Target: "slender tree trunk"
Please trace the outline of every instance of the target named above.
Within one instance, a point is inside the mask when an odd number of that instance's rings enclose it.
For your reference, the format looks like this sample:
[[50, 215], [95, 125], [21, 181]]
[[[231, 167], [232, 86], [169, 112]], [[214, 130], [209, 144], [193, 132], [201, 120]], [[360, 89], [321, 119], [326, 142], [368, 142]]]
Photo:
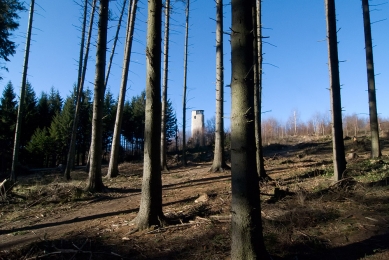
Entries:
[[212, 172], [224, 171], [224, 169], [228, 169], [230, 167], [226, 165], [224, 155], [224, 119], [223, 121], [224, 107], [223, 103], [224, 99], [224, 74], [223, 51], [223, 0], [217, 0], [216, 3], [216, 115], [215, 119], [216, 123], [215, 136], [215, 147], [213, 163], [210, 170]]
[[[92, 33], [95, 10], [97, 0], [93, 0], [92, 8], [90, 17], [88, 33], [86, 46], [85, 47], [85, 52], [83, 62], [82, 74], [81, 79], [80, 86], [78, 89], [78, 97], [80, 97], [83, 92], [83, 87], [84, 85], [87, 66], [89, 54], [89, 50]], [[74, 149], [73, 146], [75, 147], [75, 135], [76, 137], [75, 127], [73, 126], [70, 148], [69, 151], [75, 151], [70, 149]], [[76, 107], [74, 122], [78, 125], [78, 121], [79, 111], [81, 107], [80, 101], [77, 102]], [[90, 149], [89, 149], [86, 167], [86, 172], [89, 172], [90, 164]], [[73, 158], [72, 154], [68, 154], [68, 158]], [[66, 171], [68, 171], [68, 165], [65, 171], [65, 178], [67, 178], [66, 175]], [[70, 176], [70, 167], [69, 169], [69, 178]], [[85, 154], [84, 152], [84, 156], [85, 158]], [[70, 163], [68, 162], [68, 164], [72, 164]]]
[[167, 93], [168, 71], [168, 62], [169, 42], [169, 38], [170, 6], [170, 0], [165, 0], [165, 20], [164, 51], [163, 72], [162, 99], [162, 103], [161, 134], [161, 171], [168, 171], [166, 155], [167, 146], [166, 141], [166, 119], [167, 97]]
[[264, 164], [263, 151], [262, 141], [261, 124], [261, 106], [262, 102], [261, 98], [262, 88], [262, 65], [263, 61], [262, 52], [262, 27], [261, 18], [262, 14], [261, 7], [261, 0], [256, 0], [256, 8], [254, 8], [253, 17], [254, 17], [253, 22], [256, 30], [254, 30], [255, 34], [254, 47], [254, 80], [255, 84], [254, 93], [254, 100], [255, 122], [255, 128], [256, 150], [256, 162], [257, 170], [260, 180], [267, 180], [271, 179], [267, 174], [265, 170]]
[[255, 1], [231, 0], [232, 12], [231, 56], [232, 64], [231, 101], [231, 153], [232, 197], [231, 210], [232, 214], [231, 225], [231, 259], [261, 259], [269, 258], [265, 249], [262, 231], [260, 198], [259, 187], [259, 180], [256, 169], [255, 154], [256, 147], [255, 143], [254, 106], [253, 57], [253, 34], [252, 11]]
[[113, 59], [114, 56], [117, 43], [120, 30], [121, 26], [121, 24], [125, 8], [127, 0], [123, 0], [123, 4], [119, 18], [118, 24], [117, 27], [116, 34], [114, 38], [114, 42], [112, 48], [111, 54], [109, 60], [108, 66], [106, 74], [105, 83], [105, 90], [107, 86], [110, 73], [110, 71]]
[[161, 82], [160, 78], [161, 74], [161, 30], [162, 0], [148, 0], [148, 7], [147, 36], [146, 59], [147, 68], [146, 85], [146, 98], [145, 121], [144, 167], [142, 187], [141, 202], [139, 212], [136, 221], [138, 228], [141, 230], [148, 228], [152, 225], [162, 225], [164, 217], [162, 210], [162, 187], [160, 161], [161, 136], [160, 132], [161, 126], [161, 92], [160, 88]]
[[337, 36], [336, 19], [335, 4], [335, 0], [325, 0], [327, 29], [327, 34], [329, 65], [330, 91], [332, 115], [332, 130], [333, 152], [334, 176], [335, 181], [342, 179], [342, 175], [346, 168], [346, 164], [344, 147], [342, 123], [341, 98], [339, 71], [338, 51], [337, 44]]
[[107, 43], [108, 8], [109, 0], [100, 0], [99, 20], [98, 29], [97, 49], [96, 58], [96, 67], [94, 91], [93, 113], [92, 124], [91, 156], [90, 161], [90, 166], [87, 190], [94, 192], [102, 191], [104, 187], [102, 180], [101, 168], [102, 152], [102, 116], [104, 103], [105, 77], [106, 49]]
[[18, 165], [19, 148], [20, 142], [21, 131], [21, 127], [24, 115], [25, 95], [26, 86], [27, 80], [27, 74], [29, 57], [31, 37], [33, 19], [34, 9], [35, 0], [31, 0], [29, 16], [26, 45], [24, 61], [22, 78], [22, 82], [20, 96], [19, 106], [17, 116], [17, 120], [15, 130], [14, 146], [13, 151], [13, 155], [10, 178], [12, 182], [16, 182], [17, 176], [16, 169]]
[[137, 0], [132, 0], [129, 4], [129, 11], [127, 24], [126, 43], [125, 45], [124, 56], [122, 74], [121, 84], [117, 110], [116, 117], [114, 132], [113, 136], [111, 153], [110, 158], [109, 166], [107, 176], [109, 178], [116, 177], [119, 171], [118, 168], [118, 162], [120, 142], [123, 114], [124, 105], [127, 86], [128, 74], [129, 69], [134, 30], [135, 20], [137, 5]]
[[78, 121], [78, 117], [82, 92], [81, 82], [82, 80], [83, 56], [85, 37], [86, 24], [88, 1], [89, 0], [85, 0], [84, 5], [83, 23], [82, 28], [82, 33], [80, 46], [79, 65], [78, 73], [77, 90], [75, 114], [74, 115], [72, 131], [67, 160], [64, 176], [66, 180], [70, 180], [70, 172], [74, 167], [74, 163], [75, 147], [77, 131]]
[[366, 60], [367, 71], [368, 87], [369, 112], [370, 118], [371, 140], [371, 158], [376, 158], [381, 157], [381, 152], [379, 138], [379, 128], [377, 111], [377, 107], [375, 85], [374, 65], [373, 58], [373, 51], [371, 31], [369, 4], [368, 0], [362, 0], [363, 17], [364, 25], [365, 44]]
[[189, 6], [190, 0], [186, 0], [186, 11], [185, 9], [186, 17], [185, 40], [184, 53], [184, 74], [183, 95], [183, 134], [182, 132], [183, 138], [183, 153], [182, 160], [183, 166], [187, 166], [186, 153], [186, 102], [187, 82], [187, 66], [188, 46], [188, 39], [189, 19]]

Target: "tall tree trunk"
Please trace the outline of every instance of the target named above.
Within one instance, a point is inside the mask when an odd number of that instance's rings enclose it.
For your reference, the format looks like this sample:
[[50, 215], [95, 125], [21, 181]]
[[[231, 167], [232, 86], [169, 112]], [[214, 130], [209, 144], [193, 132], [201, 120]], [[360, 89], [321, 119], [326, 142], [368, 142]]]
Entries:
[[162, 112], [161, 125], [161, 171], [168, 171], [166, 155], [167, 148], [166, 139], [166, 119], [167, 97], [167, 93], [168, 71], [168, 62], [169, 42], [169, 38], [170, 6], [170, 0], [165, 0], [165, 19], [164, 52], [163, 51], [164, 57], [163, 66], [162, 99], [162, 109], [161, 114]]
[[129, 4], [128, 18], [127, 25], [126, 41], [125, 45], [123, 65], [120, 92], [116, 116], [115, 126], [113, 135], [112, 146], [109, 165], [107, 176], [108, 178], [112, 178], [117, 176], [119, 171], [118, 168], [118, 162], [120, 142], [123, 114], [124, 106], [127, 84], [131, 53], [132, 48], [133, 36], [135, 21], [136, 12], [137, 6], [137, 0], [132, 0]]
[[258, 174], [261, 180], [267, 180], [271, 179], [267, 174], [265, 170], [264, 164], [263, 151], [262, 141], [261, 124], [261, 117], [262, 109], [261, 111], [262, 99], [262, 66], [263, 62], [262, 49], [262, 25], [261, 18], [262, 14], [261, 7], [261, 0], [256, 0], [256, 7], [254, 8], [253, 17], [254, 17], [253, 22], [256, 29], [254, 36], [255, 40], [254, 41], [254, 80], [255, 84], [254, 93], [254, 102], [255, 124], [256, 153], [256, 165]]
[[19, 148], [20, 142], [21, 131], [21, 127], [24, 115], [25, 92], [26, 88], [27, 78], [27, 74], [29, 57], [31, 37], [33, 19], [34, 9], [35, 0], [31, 0], [30, 7], [27, 34], [26, 46], [25, 53], [23, 69], [21, 89], [20, 96], [19, 106], [17, 116], [17, 120], [15, 130], [14, 146], [13, 151], [13, 155], [10, 178], [12, 182], [16, 182], [17, 176], [16, 169], [18, 165]]
[[226, 165], [224, 155], [224, 124], [223, 117], [224, 111], [223, 107], [224, 95], [224, 74], [223, 51], [223, 0], [217, 0], [216, 3], [216, 115], [215, 119], [216, 123], [215, 136], [215, 146], [213, 163], [210, 170], [212, 172], [224, 171], [224, 169], [228, 169], [230, 167]]
[[363, 17], [364, 25], [365, 46], [367, 71], [368, 89], [369, 111], [370, 120], [371, 140], [371, 158], [376, 158], [381, 157], [381, 152], [379, 138], [379, 128], [377, 110], [376, 96], [375, 85], [374, 64], [373, 59], [373, 51], [371, 31], [369, 4], [368, 0], [362, 0]]
[[335, 0], [325, 0], [326, 17], [328, 50], [330, 87], [330, 93], [332, 116], [332, 130], [333, 152], [334, 176], [335, 181], [342, 179], [342, 175], [346, 168], [346, 164], [344, 147], [343, 136], [341, 102], [341, 95], [339, 73], [338, 48], [337, 45], [337, 36], [336, 19], [335, 4]]
[[259, 180], [256, 169], [255, 156], [256, 145], [255, 144], [254, 106], [253, 57], [253, 34], [252, 11], [255, 1], [231, 0], [232, 9], [231, 60], [232, 60], [231, 105], [231, 167], [232, 197], [231, 210], [232, 214], [231, 225], [231, 259], [257, 259], [268, 258], [264, 243], [262, 231], [260, 198], [259, 187]]
[[105, 83], [105, 90], [107, 86], [110, 73], [110, 71], [113, 59], [114, 56], [117, 43], [120, 30], [121, 26], [122, 19], [124, 12], [127, 0], [123, 0], [123, 4], [119, 18], [119, 19], [116, 32], [114, 39], [114, 40], [111, 53], [109, 60], [108, 66], [106, 74]]
[[70, 180], [70, 172], [74, 167], [74, 162], [75, 148], [77, 129], [78, 121], [78, 117], [82, 92], [81, 83], [82, 79], [83, 57], [84, 46], [87, 15], [88, 0], [85, 0], [84, 5], [83, 21], [82, 28], [82, 33], [80, 46], [79, 65], [78, 74], [77, 89], [78, 91], [76, 97], [76, 105], [73, 123], [72, 131], [67, 160], [64, 176], [66, 180]]
[[187, 66], [188, 46], [188, 39], [189, 19], [189, 6], [190, 0], [186, 0], [186, 7], [185, 11], [186, 15], [186, 24], [185, 33], [184, 54], [184, 74], [183, 95], [183, 134], [182, 132], [183, 140], [183, 145], [182, 143], [183, 151], [182, 160], [183, 166], [187, 166], [186, 153], [186, 102], [187, 82]]
[[102, 180], [101, 168], [102, 152], [102, 116], [104, 103], [105, 79], [105, 70], [106, 56], [107, 38], [108, 10], [109, 0], [100, 0], [99, 20], [98, 29], [97, 49], [96, 58], [96, 67], [94, 91], [93, 113], [92, 124], [92, 131], [90, 167], [87, 190], [94, 192], [102, 191], [104, 187]]
[[140, 230], [148, 228], [152, 225], [162, 225], [163, 216], [162, 207], [162, 186], [160, 162], [161, 134], [160, 135], [161, 123], [161, 92], [160, 88], [161, 82], [160, 78], [161, 74], [161, 30], [162, 0], [148, 0], [148, 7], [147, 36], [146, 59], [147, 68], [146, 85], [145, 131], [144, 158], [144, 166], [142, 186], [141, 202], [139, 212], [136, 219], [137, 226]]
[[[97, 0], [93, 0], [92, 8], [90, 16], [89, 26], [86, 46], [85, 47], [85, 52], [83, 61], [83, 65], [80, 85], [78, 89], [78, 97], [82, 97], [80, 93], [83, 93], [83, 88], [85, 80], [87, 66], [89, 54], [89, 50], [92, 33], [95, 10]], [[73, 158], [75, 149], [71, 147], [75, 147], [75, 143], [76, 137], [77, 132], [76, 131], [78, 123], [79, 111], [81, 108], [81, 100], [77, 100], [75, 113], [74, 120], [74, 124], [72, 131], [71, 142], [69, 151], [73, 153], [72, 154], [68, 154], [68, 158]], [[73, 163], [69, 162], [68, 161], [65, 171], [65, 179], [68, 173], [70, 179], [70, 170], [71, 168], [67, 165], [73, 165]], [[86, 168], [86, 172], [89, 172], [90, 160], [90, 149], [89, 149]], [[69, 171], [69, 173], [66, 172]], [[85, 153], [84, 156], [85, 158]]]

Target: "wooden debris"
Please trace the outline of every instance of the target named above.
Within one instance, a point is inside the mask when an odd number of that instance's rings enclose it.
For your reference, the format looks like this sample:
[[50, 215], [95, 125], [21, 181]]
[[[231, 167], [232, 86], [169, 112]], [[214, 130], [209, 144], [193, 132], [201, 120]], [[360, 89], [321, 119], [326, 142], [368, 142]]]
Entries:
[[208, 195], [204, 193], [205, 194], [201, 194], [195, 201], [195, 203], [204, 203], [208, 201], [209, 200], [209, 196]]

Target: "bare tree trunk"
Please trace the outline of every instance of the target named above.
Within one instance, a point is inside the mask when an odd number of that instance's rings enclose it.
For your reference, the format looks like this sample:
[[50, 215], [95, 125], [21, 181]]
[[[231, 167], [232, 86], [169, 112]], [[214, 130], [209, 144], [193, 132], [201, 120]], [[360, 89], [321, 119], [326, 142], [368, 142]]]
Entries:
[[165, 20], [164, 51], [163, 71], [162, 100], [162, 109], [161, 114], [162, 112], [161, 125], [161, 171], [169, 171], [167, 165], [166, 152], [167, 148], [166, 141], [166, 119], [167, 97], [167, 92], [168, 70], [168, 62], [169, 42], [169, 38], [170, 6], [170, 0], [165, 0]]
[[66, 180], [70, 180], [70, 172], [74, 167], [75, 146], [76, 140], [78, 121], [78, 117], [82, 92], [81, 82], [82, 80], [83, 56], [85, 37], [86, 24], [88, 0], [85, 0], [84, 5], [84, 9], [82, 29], [82, 33], [80, 47], [79, 64], [78, 75], [77, 90], [75, 114], [74, 115], [72, 131], [67, 160], [64, 176]]
[[137, 6], [137, 0], [132, 0], [129, 4], [129, 11], [127, 24], [126, 43], [125, 45], [124, 56], [122, 74], [120, 93], [119, 97], [114, 130], [112, 144], [109, 166], [107, 176], [108, 178], [112, 178], [117, 176], [119, 171], [118, 168], [118, 162], [120, 142], [120, 136], [122, 126], [123, 112], [126, 92], [128, 75], [132, 47], [134, 27], [135, 23], [135, 19]]
[[104, 187], [102, 180], [101, 168], [102, 150], [102, 116], [104, 103], [105, 79], [106, 48], [107, 44], [108, 9], [109, 0], [100, 0], [99, 20], [98, 29], [97, 49], [96, 58], [96, 66], [93, 109], [92, 128], [91, 152], [89, 176], [87, 190], [94, 192], [102, 191]]
[[182, 132], [183, 140], [183, 144], [182, 148], [183, 152], [182, 159], [183, 166], [187, 166], [186, 153], [186, 101], [187, 81], [187, 66], [188, 46], [188, 39], [189, 19], [189, 6], [190, 0], [186, 0], [186, 7], [185, 11], [186, 15], [186, 23], [185, 36], [184, 57], [184, 74], [183, 95], [183, 134]]
[[[80, 86], [78, 90], [78, 94], [80, 97], [80, 93], [83, 93], [83, 87], [84, 85], [87, 66], [89, 54], [89, 50], [92, 33], [95, 10], [97, 0], [93, 0], [92, 9], [91, 11], [89, 25], [88, 34], [84, 57], [83, 62], [83, 66], [81, 80]], [[81, 106], [79, 102], [78, 104], [77, 102], [76, 107], [74, 122], [78, 123], [78, 118], [80, 106]], [[72, 136], [77, 134], [73, 128], [71, 140], [73, 143], [70, 144], [70, 149], [71, 149], [73, 145], [75, 148], [75, 137]], [[86, 172], [89, 172], [90, 164], [90, 149], [89, 149], [86, 168]], [[72, 157], [72, 155], [68, 155], [68, 159]], [[69, 176], [70, 174], [70, 168], [69, 170]]]
[[13, 183], [16, 182], [17, 177], [16, 170], [18, 165], [19, 147], [20, 143], [21, 127], [24, 115], [25, 94], [27, 79], [27, 75], [29, 56], [30, 49], [31, 35], [33, 19], [35, 0], [31, 0], [29, 15], [28, 27], [27, 32], [27, 36], [25, 54], [24, 61], [22, 78], [22, 82], [20, 96], [19, 105], [15, 130], [14, 146], [13, 151], [13, 155], [10, 178]]
[[110, 73], [110, 71], [113, 59], [115, 52], [116, 46], [118, 39], [119, 34], [121, 26], [122, 19], [124, 12], [127, 0], [123, 0], [123, 4], [119, 18], [118, 24], [117, 26], [116, 35], [115, 35], [111, 53], [109, 60], [108, 66], [106, 74], [105, 83], [105, 90], [107, 85]]
[[162, 5], [161, 0], [148, 0], [148, 7], [147, 36], [146, 59], [147, 68], [146, 85], [146, 98], [145, 123], [144, 167], [142, 186], [141, 202], [139, 212], [135, 221], [137, 223], [138, 229], [142, 230], [148, 228], [152, 225], [162, 225], [164, 217], [162, 210], [162, 186], [160, 162], [161, 134], [160, 135], [161, 123], [161, 92], [160, 88], [161, 62], [161, 27]]
[[346, 164], [344, 147], [342, 123], [341, 98], [339, 71], [338, 51], [337, 44], [337, 36], [336, 19], [335, 4], [335, 0], [325, 0], [327, 29], [327, 34], [329, 65], [330, 91], [331, 98], [332, 120], [332, 130], [333, 152], [334, 176], [335, 181], [342, 179], [342, 175], [346, 168]]
[[368, 0], [362, 0], [362, 4], [364, 25], [365, 44], [366, 60], [367, 71], [368, 87], [369, 111], [370, 120], [371, 138], [371, 158], [376, 158], [381, 157], [381, 152], [379, 138], [379, 128], [377, 111], [377, 107], [375, 85], [374, 65], [373, 58], [373, 51], [371, 31], [369, 4]]
[[256, 160], [257, 172], [261, 180], [267, 180], [271, 179], [267, 174], [265, 170], [264, 163], [263, 152], [261, 126], [261, 111], [262, 75], [262, 65], [263, 61], [262, 52], [262, 27], [261, 18], [262, 14], [261, 7], [261, 0], [256, 0], [256, 8], [254, 8], [253, 16], [254, 26], [257, 30], [254, 30], [255, 34], [254, 53], [254, 80], [255, 84], [254, 93], [254, 101], [255, 123], [256, 154]]
[[231, 259], [262, 259], [269, 258], [265, 248], [262, 231], [260, 198], [259, 187], [259, 180], [256, 169], [255, 154], [256, 147], [255, 143], [254, 106], [253, 57], [253, 34], [252, 11], [255, 1], [231, 0], [232, 9], [231, 46], [232, 51], [231, 56], [232, 63], [231, 102], [231, 167], [232, 197], [231, 210], [232, 214], [231, 225]]
[[224, 122], [223, 117], [224, 111], [224, 107], [223, 103], [224, 99], [224, 74], [223, 51], [223, 0], [217, 0], [216, 3], [216, 115], [215, 119], [216, 123], [215, 128], [215, 147], [213, 163], [210, 170], [212, 172], [216, 172], [223, 171], [230, 168], [225, 162], [224, 151]]

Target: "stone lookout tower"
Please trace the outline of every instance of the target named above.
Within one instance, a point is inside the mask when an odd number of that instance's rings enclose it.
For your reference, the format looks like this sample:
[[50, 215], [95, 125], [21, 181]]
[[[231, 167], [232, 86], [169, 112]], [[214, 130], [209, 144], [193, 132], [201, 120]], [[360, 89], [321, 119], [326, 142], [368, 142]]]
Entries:
[[191, 134], [193, 138], [196, 134], [198, 134], [202, 135], [204, 130], [204, 110], [194, 110], [192, 111], [191, 124]]

